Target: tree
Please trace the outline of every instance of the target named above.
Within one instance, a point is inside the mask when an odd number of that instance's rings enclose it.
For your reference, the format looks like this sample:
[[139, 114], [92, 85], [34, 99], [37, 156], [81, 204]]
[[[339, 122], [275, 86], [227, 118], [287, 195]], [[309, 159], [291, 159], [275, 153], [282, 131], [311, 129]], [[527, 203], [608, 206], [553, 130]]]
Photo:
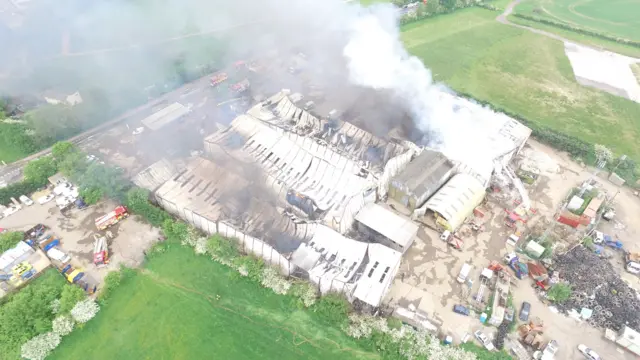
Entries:
[[18, 123], [14, 124], [0, 123], [0, 141], [4, 144], [8, 144], [12, 149], [16, 149], [25, 154], [32, 153], [43, 146], [37, 146], [32, 136], [28, 135], [28, 128], [23, 124]]
[[85, 299], [74, 306], [70, 313], [76, 322], [81, 323], [85, 323], [92, 319], [96, 315], [100, 309], [100, 307], [94, 300], [90, 299]]
[[60, 335], [52, 332], [47, 332], [49, 333], [42, 334], [35, 337], [26, 342], [21, 348], [21, 357], [30, 360], [44, 360], [59, 344], [61, 340]]
[[106, 196], [113, 199], [123, 200], [125, 197], [125, 193], [129, 186], [128, 182], [119, 171], [114, 168], [95, 163], [89, 165], [78, 181], [81, 187], [85, 189], [99, 189]]
[[69, 152], [58, 164], [58, 168], [62, 174], [75, 181], [78, 181], [88, 168], [89, 165], [86, 158], [84, 154], [80, 152]]
[[6, 251], [15, 247], [18, 243], [24, 239], [24, 232], [6, 232], [0, 234], [0, 254]]
[[55, 162], [53, 158], [49, 156], [44, 157], [31, 161], [24, 167], [24, 175], [26, 179], [31, 180], [38, 183], [45, 184], [50, 176], [52, 176], [56, 174], [58, 170]]
[[91, 205], [95, 204], [103, 198], [104, 196], [102, 189], [93, 187], [90, 188], [84, 187], [80, 190], [79, 194], [80, 196], [86, 204]]
[[62, 315], [64, 316], [59, 316], [54, 319], [52, 323], [52, 328], [54, 333], [58, 334], [60, 336], [65, 336], [72, 332], [75, 324], [72, 318], [68, 316]]
[[557, 303], [562, 303], [569, 299], [572, 293], [571, 285], [560, 283], [552, 286], [550, 290], [548, 291], [547, 295], [550, 300]]
[[60, 299], [60, 305], [58, 313], [62, 314], [66, 314], [79, 302], [86, 298], [84, 291], [80, 287], [68, 285], [63, 288]]
[[70, 154], [79, 152], [78, 148], [72, 143], [67, 141], [61, 141], [54, 144], [52, 148], [52, 154], [54, 158], [58, 161], [62, 161]]
[[613, 159], [613, 155], [612, 151], [605, 146], [603, 145], [597, 144], [595, 145], [594, 146], [594, 150], [596, 158], [599, 161], [609, 162]]
[[28, 112], [23, 116], [33, 131], [36, 141], [46, 144], [50, 144], [57, 140], [66, 139], [78, 133], [81, 129], [81, 125], [80, 121], [70, 106], [64, 105], [45, 105]]

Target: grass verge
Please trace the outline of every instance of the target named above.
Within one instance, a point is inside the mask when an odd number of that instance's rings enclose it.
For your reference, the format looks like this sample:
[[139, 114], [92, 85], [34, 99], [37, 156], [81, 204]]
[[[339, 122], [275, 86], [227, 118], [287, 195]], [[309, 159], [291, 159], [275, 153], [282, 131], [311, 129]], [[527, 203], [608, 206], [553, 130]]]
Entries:
[[323, 324], [311, 311], [299, 310], [293, 298], [274, 294], [271, 290], [260, 287], [230, 269], [212, 261], [209, 257], [195, 255], [190, 248], [172, 244], [164, 253], [153, 256], [144, 270], [124, 281], [116, 291], [112, 293], [97, 316], [83, 328], [66, 337], [49, 359], [79, 359], [91, 354], [91, 359], [205, 359], [209, 358], [242, 359], [375, 359], [380, 355], [366, 350], [339, 330]]
[[479, 8], [471, 8], [458, 11], [452, 14], [415, 23], [403, 27], [402, 38], [410, 52], [420, 58], [433, 72], [435, 80], [444, 82], [456, 91], [470, 94], [476, 98], [496, 105], [511, 113], [519, 114], [535, 123], [591, 143], [601, 143], [613, 149], [616, 153], [628, 155], [636, 160], [640, 159], [640, 150], [635, 139], [640, 135], [640, 107], [634, 102], [594, 89], [581, 86], [575, 80], [571, 66], [564, 53], [563, 43], [528, 31], [495, 22], [495, 13]]

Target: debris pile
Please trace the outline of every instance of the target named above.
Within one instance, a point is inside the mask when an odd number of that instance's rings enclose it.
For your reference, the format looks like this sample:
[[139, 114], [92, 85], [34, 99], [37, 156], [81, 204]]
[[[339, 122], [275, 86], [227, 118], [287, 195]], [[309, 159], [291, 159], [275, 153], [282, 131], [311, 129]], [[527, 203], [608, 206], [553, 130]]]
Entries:
[[608, 328], [618, 331], [625, 325], [634, 328], [640, 328], [640, 301], [638, 301], [637, 293], [624, 282], [608, 262], [582, 246], [578, 246], [564, 254], [556, 257], [554, 266], [560, 277], [571, 284], [573, 291], [569, 300], [557, 306], [561, 311], [568, 312], [574, 309], [579, 312], [584, 308], [594, 311], [586, 322], [597, 328]]

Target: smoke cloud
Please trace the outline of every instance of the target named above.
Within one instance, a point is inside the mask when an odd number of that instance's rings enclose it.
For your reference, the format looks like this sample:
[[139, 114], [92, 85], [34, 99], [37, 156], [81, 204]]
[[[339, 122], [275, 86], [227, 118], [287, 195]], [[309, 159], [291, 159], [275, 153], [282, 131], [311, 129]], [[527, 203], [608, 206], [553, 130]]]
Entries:
[[[434, 83], [430, 72], [419, 59], [409, 54], [401, 42], [397, 9], [387, 3], [364, 8], [355, 1], [329, 0], [255, 0], [223, 1], [185, 0], [133, 1], [117, 0], [94, 3], [77, 0], [47, 1], [33, 3], [34, 10], [28, 13], [21, 28], [0, 32], [3, 38], [18, 49], [11, 57], [27, 76], [11, 84], [5, 92], [30, 92], [52, 87], [73, 90], [89, 87], [98, 88], [114, 99], [138, 93], [150, 85], [162, 86], [172, 65], [178, 57], [188, 68], [198, 67], [215, 56], [218, 66], [244, 58], [260, 58], [273, 53], [284, 63], [292, 53], [303, 52], [306, 58], [305, 83], [317, 84], [345, 101], [345, 111], [365, 118], [359, 119], [365, 128], [379, 134], [397, 127], [408, 127], [418, 131], [422, 142], [457, 160], [490, 164], [493, 157], [509, 149], [492, 149], [487, 139], [501, 125], [487, 108], [461, 109], [449, 98], [440, 95], [448, 90], [444, 85]], [[304, 89], [303, 80], [286, 74], [272, 73], [267, 81], [275, 88]]]

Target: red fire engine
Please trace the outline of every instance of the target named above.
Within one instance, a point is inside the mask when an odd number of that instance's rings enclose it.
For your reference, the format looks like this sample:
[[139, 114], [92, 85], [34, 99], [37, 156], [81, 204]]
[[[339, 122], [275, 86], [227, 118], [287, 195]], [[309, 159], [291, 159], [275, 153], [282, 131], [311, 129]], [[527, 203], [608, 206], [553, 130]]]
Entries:
[[108, 249], [107, 238], [98, 234], [94, 234], [94, 250], [93, 261], [96, 266], [103, 266], [109, 263], [109, 254]]
[[128, 209], [124, 206], [117, 206], [114, 210], [107, 214], [103, 216], [99, 217], [95, 219], [95, 223], [98, 230], [104, 230], [109, 227], [117, 223], [121, 220], [129, 216]]
[[213, 87], [215, 87], [222, 83], [228, 79], [228, 75], [225, 73], [220, 73], [215, 75], [210, 78], [210, 85]]
[[236, 93], [241, 93], [249, 89], [250, 85], [250, 83], [248, 79], [245, 79], [237, 83], [231, 85], [231, 90]]

